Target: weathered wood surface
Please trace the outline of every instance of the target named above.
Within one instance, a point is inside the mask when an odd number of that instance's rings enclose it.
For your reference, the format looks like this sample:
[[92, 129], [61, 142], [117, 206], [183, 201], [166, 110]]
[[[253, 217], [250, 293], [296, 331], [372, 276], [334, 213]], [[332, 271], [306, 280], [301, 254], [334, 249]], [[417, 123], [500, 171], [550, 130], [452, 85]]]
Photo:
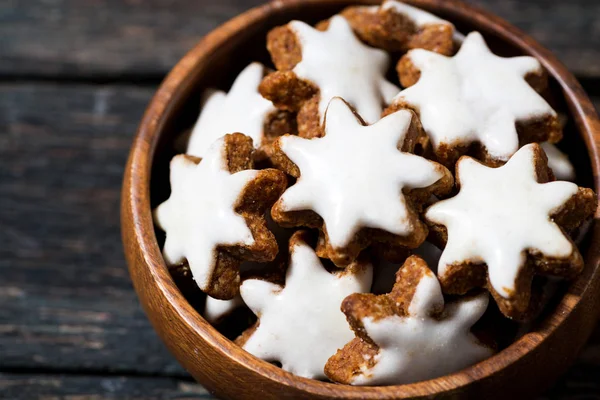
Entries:
[[556, 53], [560, 60], [564, 62], [571, 71], [582, 77], [600, 77], [600, 21], [597, 16], [600, 15], [600, 1], [592, 0], [559, 1], [547, 0], [530, 0], [526, 1], [512, 0], [467, 0], [467, 2], [480, 6], [502, 17], [536, 39], [545, 46]]
[[[159, 80], [198, 39], [222, 22], [243, 11], [263, 2], [263, 0], [221, 0], [217, 1], [159, 0], [114, 0], [92, 1], [70, 0], [5, 0], [0, 3], [0, 75], [28, 77], [58, 77], [62, 79], [92, 78], [97, 80], [142, 81]], [[551, 1], [547, 0], [467, 0], [498, 14], [523, 29], [555, 52], [578, 75], [590, 78], [600, 76], [600, 2], [596, 0]]]
[[[26, 400], [40, 398], [50, 400], [73, 400], [77, 399], [110, 400], [122, 399], [137, 400], [155, 400], [166, 399], [189, 400], [209, 400], [216, 399], [201, 386], [191, 381], [171, 378], [155, 377], [98, 376], [90, 375], [54, 375], [0, 373], [0, 397], [6, 399], [22, 399]], [[568, 379], [563, 379], [545, 395], [538, 400], [590, 400], [600, 398], [600, 385], [597, 379], [599, 370], [581, 366], [573, 369], [573, 373], [569, 374]]]
[[134, 79], [155, 78], [163, 75], [205, 34], [233, 16], [263, 2], [263, 0], [221, 0], [217, 1], [161, 0], [107, 0], [101, 1], [57, 0], [53, 1], [41, 0], [4, 0], [0, 6], [0, 73], [10, 75], [26, 75], [65, 76], [70, 78], [78, 76], [109, 76], [118, 79]]
[[[126, 270], [120, 242], [118, 208], [122, 170], [137, 123], [154, 89], [127, 85], [0, 84], [0, 249], [0, 373], [0, 397], [29, 399], [44, 395], [50, 397], [96, 395], [100, 398], [206, 398], [206, 394], [189, 380], [188, 375], [164, 349], [140, 309]], [[600, 398], [600, 389], [597, 378], [600, 374], [600, 326], [574, 368], [546, 396], [551, 399]]]
[[[263, 0], [188, 1], [184, 0], [114, 0], [92, 1], [60, 0], [0, 1], [0, 394], [0, 398], [23, 399], [37, 398], [156, 399], [212, 399], [202, 387], [194, 383], [160, 343], [139, 306], [124, 264], [119, 234], [119, 193], [123, 168], [133, 133], [157, 82], [200, 37], [224, 21]], [[555, 1], [471, 0], [519, 26], [553, 50], [598, 95], [600, 73], [600, 2], [593, 0]], [[575, 365], [543, 398], [550, 399], [600, 398], [600, 325]], [[118, 85], [79, 85], [68, 81], [122, 82]], [[62, 81], [62, 84], [28, 82], [39, 79]], [[18, 76], [21, 83], [9, 83]]]
[[155, 377], [129, 377], [95, 376], [80, 375], [76, 376], [58, 375], [11, 374], [0, 374], [0, 397], [7, 399], [36, 399], [57, 400], [62, 399], [69, 400], [82, 399], [105, 400], [125, 399], [136, 400], [153, 400], [166, 399], [189, 400], [215, 399], [206, 390], [196, 383], [169, 378]]
[[132, 371], [182, 375], [184, 371], [166, 353], [140, 309], [126, 270], [120, 241], [119, 218], [120, 184], [128, 150], [138, 121], [153, 90], [126, 86], [11, 85], [3, 84], [0, 89], [0, 365], [3, 369], [34, 368], [122, 372]]

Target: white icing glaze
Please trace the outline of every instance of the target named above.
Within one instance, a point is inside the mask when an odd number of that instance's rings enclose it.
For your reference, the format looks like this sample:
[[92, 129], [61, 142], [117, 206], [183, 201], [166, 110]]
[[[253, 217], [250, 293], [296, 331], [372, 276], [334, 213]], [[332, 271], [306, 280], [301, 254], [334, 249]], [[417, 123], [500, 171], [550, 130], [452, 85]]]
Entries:
[[451, 264], [469, 261], [473, 263], [487, 263], [490, 283], [498, 293], [507, 299], [515, 288], [515, 280], [525, 261], [525, 249], [536, 249], [546, 256], [561, 258], [570, 257], [574, 246], [565, 236], [560, 228], [548, 216], [578, 191], [577, 184], [559, 181], [541, 184], [537, 182], [533, 159], [533, 144], [522, 147], [504, 166], [497, 168], [485, 167], [471, 158], [462, 158], [457, 164], [457, 171], [461, 184], [460, 191], [455, 197], [436, 203], [426, 211], [426, 218], [448, 228], [448, 242], [442, 254], [438, 268], [438, 276], [443, 277]]
[[439, 284], [435, 278], [421, 280], [409, 309], [410, 313], [409, 317], [391, 316], [376, 321], [369, 317], [362, 320], [367, 334], [381, 348], [375, 357], [376, 365], [370, 369], [363, 369], [363, 373], [356, 376], [351, 383], [355, 385], [378, 385], [405, 384], [430, 379], [452, 373], [478, 362], [492, 355], [492, 350], [480, 344], [475, 336], [470, 332], [470, 328], [484, 313], [488, 304], [488, 294], [483, 294], [471, 299], [448, 304], [440, 320], [429, 317], [429, 311], [434, 307], [438, 307], [444, 303]]
[[490, 51], [481, 35], [477, 32], [472, 32], [465, 39], [458, 53], [453, 57], [448, 57], [422, 49], [411, 50], [408, 54], [410, 59], [421, 72], [421, 77], [416, 84], [400, 92], [394, 101], [408, 103], [419, 111], [422, 124], [436, 149], [442, 142], [451, 146], [479, 141], [484, 145], [490, 155], [497, 159], [506, 160], [517, 151], [519, 144], [515, 122], [557, 114], [550, 106], [524, 79], [526, 75], [542, 69], [540, 63], [533, 57], [523, 57], [503, 58], [495, 55]]
[[213, 90], [208, 92], [198, 119], [192, 131], [186, 153], [198, 157], [204, 157], [211, 144], [217, 139], [229, 133], [241, 132], [251, 137], [255, 148], [259, 148], [263, 139], [264, 122], [267, 115], [276, 110], [271, 102], [263, 98], [258, 91], [258, 87], [263, 77], [264, 67], [259, 63], [255, 62], [248, 65], [238, 76], [227, 94], [222, 91]]
[[290, 22], [288, 26], [294, 31], [300, 43], [302, 50], [302, 59], [293, 70], [297, 76], [313, 83], [320, 88], [319, 112], [322, 120], [329, 100], [335, 96], [340, 96], [355, 107], [359, 113], [367, 122], [372, 123], [379, 119], [384, 105], [389, 103], [394, 96], [399, 92], [399, 88], [385, 79], [390, 61], [389, 56], [384, 51], [372, 48], [362, 43], [354, 34], [347, 21], [342, 16], [335, 16], [331, 18], [328, 30], [323, 32], [317, 30], [304, 22], [296, 21]]
[[562, 152], [554, 145], [544, 141], [541, 145], [547, 155], [549, 168], [551, 168], [557, 180], [575, 181], [575, 171], [573, 166], [569, 160], [568, 156]]
[[418, 283], [408, 308], [408, 312], [410, 316], [420, 318], [427, 318], [434, 312], [442, 312], [444, 305], [444, 300], [440, 285], [437, 279], [429, 270], [425, 275], [422, 276]]
[[242, 216], [233, 210], [242, 190], [256, 175], [257, 171], [253, 170], [240, 171], [234, 174], [229, 173], [224, 156], [224, 138], [216, 140], [198, 165], [181, 155], [177, 155], [172, 159], [170, 176], [171, 192], [170, 198], [157, 207], [154, 212], [154, 219], [158, 226], [166, 232], [166, 237], [163, 253], [165, 261], [168, 265], [176, 265], [187, 259], [193, 276], [200, 289], [205, 291], [215, 266], [215, 250], [218, 245], [254, 244], [254, 239]]
[[[379, 260], [374, 266], [375, 275], [372, 292], [380, 294], [390, 292], [395, 282], [395, 274], [402, 265], [399, 263], [394, 263], [384, 260]], [[425, 241], [422, 245], [413, 251], [413, 253], [420, 256], [435, 272], [442, 252], [439, 248], [429, 242]]]
[[340, 308], [343, 299], [353, 293], [369, 291], [372, 279], [372, 268], [369, 264], [358, 274], [339, 272], [333, 275], [324, 269], [318, 257], [308, 245], [302, 243], [294, 246], [289, 267], [286, 276], [286, 283], [284, 287], [261, 280], [247, 280], [242, 283], [240, 290], [243, 300], [260, 319], [258, 327], [243, 346], [245, 350], [262, 359], [281, 362], [283, 369], [300, 376], [317, 379], [325, 377], [323, 369], [329, 357], [351, 340], [354, 336]]
[[444, 20], [424, 10], [411, 6], [407, 4], [392, 0], [386, 0], [381, 6], [382, 11], [391, 9], [398, 13], [406, 16], [419, 28], [429, 24], [440, 24], [453, 25], [448, 21]]
[[396, 146], [403, 141], [411, 120], [411, 113], [405, 111], [394, 113], [369, 126], [363, 126], [341, 98], [332, 99], [327, 111], [324, 138], [305, 139], [294, 135], [281, 137], [281, 149], [300, 169], [301, 175], [296, 184], [286, 190], [280, 200], [280, 206], [286, 211], [312, 209], [323, 218], [332, 247], [344, 247], [360, 227], [379, 228], [398, 235], [409, 235], [414, 228], [407, 218], [407, 206], [402, 192], [402, 188], [423, 188], [432, 185], [443, 176], [438, 165], [421, 157], [399, 151]]
[[237, 296], [232, 299], [228, 300], [221, 300], [213, 298], [214, 297], [207, 296], [203, 314], [204, 318], [209, 322], [213, 324], [219, 322], [222, 318], [226, 316], [239, 307], [243, 305], [243, 302], [240, 296]]

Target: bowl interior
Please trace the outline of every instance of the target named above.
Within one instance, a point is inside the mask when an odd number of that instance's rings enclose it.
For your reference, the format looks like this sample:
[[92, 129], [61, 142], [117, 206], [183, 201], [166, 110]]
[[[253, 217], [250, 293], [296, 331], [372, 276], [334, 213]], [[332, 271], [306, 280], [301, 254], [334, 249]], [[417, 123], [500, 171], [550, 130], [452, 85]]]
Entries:
[[[236, 75], [251, 61], [259, 61], [273, 68], [265, 46], [267, 32], [272, 28], [287, 22], [292, 19], [298, 19], [313, 23], [331, 16], [349, 4], [363, 3], [368, 4], [375, 3], [370, 1], [333, 1], [319, 4], [315, 1], [307, 1], [303, 3], [296, 3], [284, 9], [272, 8], [268, 16], [262, 23], [246, 27], [238, 37], [223, 44], [206, 56], [206, 62], [189, 70], [179, 96], [174, 97], [159, 131], [150, 148], [152, 161], [150, 188], [150, 199], [152, 209], [168, 198], [170, 192], [169, 179], [169, 162], [173, 155], [181, 152], [180, 139], [181, 134], [193, 125], [198, 116], [202, 91], [208, 88], [228, 89]], [[551, 75], [549, 91], [546, 96], [557, 111], [567, 117], [563, 140], [558, 147], [569, 154], [577, 172], [577, 181], [580, 186], [593, 187], [597, 191], [592, 172], [592, 167], [585, 143], [570, 111], [559, 83]], [[475, 29], [483, 33], [490, 47], [495, 53], [506, 56], [527, 54], [525, 50], [512, 43], [508, 42], [489, 25], [469, 17], [467, 13], [461, 13], [450, 7], [442, 7], [436, 10], [436, 14], [453, 22], [458, 30], [466, 34]], [[186, 286], [178, 282], [183, 295], [197, 309], [202, 306], [203, 298], [195, 287]], [[563, 296], [557, 296], [557, 300], [548, 306], [544, 314], [532, 327], [533, 332], [541, 326], [547, 326]], [[157, 245], [162, 246], [164, 239], [163, 232], [156, 231]], [[427, 8], [432, 5], [426, 1], [415, 1], [420, 7]], [[213, 327], [207, 327], [209, 335], [221, 335]], [[584, 240], [582, 252], [585, 255], [588, 245]], [[228, 336], [235, 336], [235, 326]], [[561, 289], [563, 293], [568, 289], [567, 284]], [[396, 60], [392, 60], [391, 71]], [[203, 318], [197, 313], [197, 319]], [[516, 343], [508, 347], [520, 345]], [[397, 77], [393, 76], [397, 84]], [[479, 364], [486, 364], [487, 360]]]

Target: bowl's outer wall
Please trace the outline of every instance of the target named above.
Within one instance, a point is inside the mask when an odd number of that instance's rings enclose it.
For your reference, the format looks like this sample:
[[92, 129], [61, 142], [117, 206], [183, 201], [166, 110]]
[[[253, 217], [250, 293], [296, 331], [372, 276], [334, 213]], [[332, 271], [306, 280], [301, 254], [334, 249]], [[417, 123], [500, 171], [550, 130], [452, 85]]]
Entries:
[[[600, 256], [600, 227], [594, 222], [584, 273], [570, 288], [552, 315], [546, 318], [536, 330], [490, 359], [455, 374], [429, 381], [403, 386], [364, 388], [337, 385], [299, 378], [251, 356], [223, 337], [194, 310], [182, 296], [165, 267], [155, 236], [151, 217], [150, 180], [155, 150], [160, 139], [173, 132], [174, 118], [198, 88], [221, 83], [242, 67], [252, 54], [243, 50], [252, 39], [264, 42], [264, 34], [270, 28], [294, 18], [314, 21], [329, 15], [351, 3], [372, 4], [376, 1], [306, 0], [290, 0], [270, 3], [242, 14], [213, 31], [182, 59], [165, 80], [149, 106], [136, 136], [125, 172], [121, 211], [123, 243], [133, 282], [145, 311], [159, 335], [174, 355], [196, 379], [221, 398], [238, 399], [343, 399], [386, 399], [431, 398], [448, 399], [469, 397], [491, 399], [508, 397], [525, 398], [548, 387], [572, 362], [596, 324], [600, 302], [598, 267]], [[537, 56], [561, 87], [570, 113], [587, 147], [593, 169], [593, 183], [598, 193], [598, 186], [600, 125], [593, 106], [573, 76], [546, 50], [526, 35], [497, 17], [455, 1], [433, 0], [410, 0], [415, 4], [456, 21], [457, 25], [482, 31], [490, 41], [499, 40], [506, 42], [523, 53]], [[267, 57], [264, 51], [257, 58]]]

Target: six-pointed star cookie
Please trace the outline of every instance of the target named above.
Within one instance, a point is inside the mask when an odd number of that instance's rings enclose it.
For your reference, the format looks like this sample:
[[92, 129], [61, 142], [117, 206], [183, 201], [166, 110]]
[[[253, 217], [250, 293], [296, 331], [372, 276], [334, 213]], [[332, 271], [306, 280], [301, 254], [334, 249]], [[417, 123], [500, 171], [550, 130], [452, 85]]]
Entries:
[[285, 280], [285, 287], [264, 280], [254, 279], [244, 280], [239, 291], [244, 301], [259, 318], [257, 325], [246, 331], [236, 342], [253, 355], [265, 360], [281, 362], [283, 369], [300, 376], [317, 379], [325, 377], [323, 369], [327, 359], [352, 338], [352, 332], [339, 308], [343, 299], [350, 294], [370, 291], [372, 276], [372, 266], [367, 261], [356, 261], [345, 270], [331, 273], [326, 270], [312, 248], [307, 244], [308, 236], [306, 231], [297, 231], [290, 240], [290, 261]]
[[497, 168], [487, 167], [469, 157], [461, 157], [456, 168], [456, 179], [461, 188], [456, 196], [439, 202], [427, 209], [425, 216], [447, 242], [438, 265], [438, 275], [443, 288], [448, 293], [461, 294], [475, 286], [486, 286], [486, 269], [488, 288], [494, 296], [502, 312], [509, 317], [518, 318], [528, 310], [533, 272], [570, 278], [577, 275], [583, 267], [583, 261], [577, 248], [563, 230], [570, 232], [591, 216], [597, 206], [593, 190], [580, 188], [574, 183], [558, 181], [549, 183], [552, 178], [545, 155], [538, 143], [523, 146], [504, 166]]
[[[475, 287], [487, 287], [506, 316], [526, 320], [542, 304], [541, 283], [549, 275], [571, 278], [581, 270], [583, 260], [568, 234], [575, 237], [597, 206], [593, 191], [553, 181], [555, 176], [573, 179], [573, 167], [553, 144], [562, 135], [556, 114], [540, 95], [548, 82], [539, 62], [530, 57], [500, 58], [491, 53], [478, 33], [471, 34], [453, 59], [417, 49], [402, 58], [397, 67], [404, 90], [384, 113], [395, 115], [379, 120], [379, 111], [399, 89], [385, 79], [389, 55], [360, 44], [348, 25], [364, 43], [391, 51], [422, 47], [442, 54], [454, 54], [453, 25], [419, 9], [391, 0], [376, 7], [348, 7], [338, 16], [311, 27], [296, 20], [269, 33], [269, 50], [279, 71], [265, 78], [266, 69], [258, 63], [249, 64], [237, 77], [229, 93], [206, 91], [200, 116], [189, 141], [188, 156], [176, 156], [171, 163], [172, 196], [155, 210], [156, 225], [167, 231], [163, 254], [177, 284], [199, 311], [205, 304], [204, 316], [215, 325], [243, 302], [238, 292], [240, 263], [245, 282], [242, 293], [260, 320], [236, 341], [258, 357], [282, 363], [285, 369], [306, 377], [322, 378], [325, 359], [353, 335], [337, 309], [346, 293], [370, 291], [373, 268], [363, 256], [380, 254], [388, 263], [375, 264], [385, 291], [373, 285], [371, 292], [389, 295], [351, 294], [341, 305], [356, 337], [328, 360], [324, 371], [333, 381], [369, 385], [407, 383], [453, 372], [490, 355], [492, 350], [479, 342], [470, 330], [487, 308], [488, 294], [458, 298], [445, 306], [442, 291], [461, 295]], [[300, 230], [290, 241], [291, 253], [285, 286], [281, 267], [271, 274], [262, 267], [277, 254], [271, 225], [265, 225], [264, 214], [285, 189], [285, 176], [276, 170], [250, 171], [252, 160], [267, 158], [297, 179], [296, 184], [283, 195], [272, 213], [282, 225], [319, 228], [316, 250], [307, 244], [308, 233]], [[414, 152], [453, 168], [460, 154], [474, 155], [482, 164], [465, 157], [456, 165], [458, 195], [429, 208], [427, 215], [434, 243], [447, 246], [443, 253], [421, 244], [428, 230], [418, 218], [432, 193], [445, 195], [453, 180], [444, 167], [416, 156]], [[439, 282], [420, 257], [411, 256], [393, 280], [389, 260], [400, 261], [419, 251], [439, 260]], [[348, 268], [331, 274], [331, 265], [322, 266], [319, 255]], [[300, 136], [311, 140], [285, 137], [272, 146], [276, 137], [296, 131], [300, 124]], [[272, 266], [285, 267], [288, 263], [286, 251], [280, 252]], [[258, 267], [257, 278], [247, 279], [248, 267]], [[423, 135], [421, 122], [406, 109], [419, 114], [430, 137]], [[205, 300], [191, 276], [192, 271], [199, 287], [212, 296]], [[255, 141], [240, 134], [224, 135], [236, 131], [246, 131]], [[367, 126], [352, 106], [356, 107], [372, 126]], [[260, 96], [259, 89], [280, 108]]]
[[[262, 97], [258, 91], [258, 87], [265, 73], [265, 67], [259, 63], [255, 62], [248, 65], [237, 77], [228, 93], [218, 90], [210, 90], [205, 93], [202, 110], [190, 136], [187, 149], [187, 154], [197, 157], [204, 157], [214, 141], [228, 133], [242, 132], [253, 139], [254, 148], [260, 150], [261, 156], [271, 136], [277, 136], [277, 132], [273, 132], [275, 124], [270, 123], [277, 119], [279, 134], [290, 133], [294, 128], [289, 124], [280, 124], [286, 117], [276, 110], [270, 101]], [[293, 119], [289, 115], [287, 119]]]
[[299, 134], [305, 137], [321, 136], [322, 131], [321, 126], [327, 105], [333, 96], [342, 97], [355, 108], [368, 123], [374, 123], [379, 119], [383, 108], [399, 92], [399, 88], [390, 82], [385, 77], [389, 64], [389, 56], [383, 51], [366, 46], [355, 36], [347, 21], [342, 16], [334, 16], [326, 31], [320, 31], [300, 21], [293, 21], [284, 26], [276, 28], [268, 34], [268, 47], [275, 65], [279, 71], [267, 76], [260, 86], [261, 93], [278, 107], [298, 112], [298, 126]]
[[252, 139], [239, 133], [225, 136], [214, 143], [201, 161], [184, 155], [175, 156], [171, 162], [171, 197], [155, 209], [154, 216], [156, 224], [167, 233], [162, 255], [169, 266], [188, 263], [194, 279], [202, 291], [217, 299], [231, 299], [239, 290], [239, 265], [242, 260], [259, 261], [270, 261], [277, 255], [277, 245], [272, 233], [266, 227], [264, 213], [286, 188], [286, 178], [282, 172], [274, 169], [252, 170]]
[[392, 0], [386, 0], [379, 6], [351, 6], [343, 10], [340, 14], [348, 21], [359, 38], [369, 45], [392, 52], [404, 52], [414, 48], [421, 48], [447, 55], [453, 54], [455, 46], [455, 37], [460, 37], [452, 23], [442, 19], [428, 12], [401, 2]]
[[396, 282], [391, 292], [385, 295], [363, 294], [352, 294], [342, 302], [342, 309], [357, 337], [351, 341], [328, 360], [325, 369], [327, 376], [335, 382], [357, 385], [379, 385], [404, 384], [437, 377], [454, 372], [487, 358], [493, 353], [492, 349], [484, 345], [469, 331], [485, 312], [488, 304], [488, 295], [484, 293], [472, 298], [466, 298], [445, 305], [439, 283], [424, 261], [417, 256], [410, 256], [396, 275]]
[[344, 266], [353, 261], [363, 249], [373, 242], [389, 242], [399, 246], [417, 248], [425, 239], [428, 229], [419, 219], [416, 207], [432, 194], [445, 193], [451, 189], [453, 180], [449, 171], [441, 165], [409, 153], [421, 134], [418, 123], [412, 112], [406, 111], [392, 114], [369, 126], [364, 126], [361, 120], [344, 100], [337, 97], [331, 100], [326, 116], [324, 137], [309, 139], [287, 135], [280, 138], [274, 143], [273, 161], [291, 175], [298, 178], [297, 182], [287, 190], [272, 208], [273, 219], [284, 226], [307, 226], [321, 229], [325, 237], [325, 244], [318, 254], [329, 258], [337, 265]]
[[411, 86], [398, 94], [386, 113], [405, 108], [413, 109], [418, 115], [431, 141], [434, 153], [439, 161], [450, 168], [460, 156], [469, 152], [477, 154], [477, 158], [490, 165], [499, 165], [509, 159], [518, 149], [520, 143], [560, 140], [562, 134], [557, 114], [529, 83], [541, 90], [545, 85], [546, 77], [539, 61], [532, 57], [503, 58], [491, 53], [480, 33], [474, 32], [467, 36], [458, 53], [452, 58], [422, 49], [411, 50], [400, 61], [401, 79], [404, 86]]

